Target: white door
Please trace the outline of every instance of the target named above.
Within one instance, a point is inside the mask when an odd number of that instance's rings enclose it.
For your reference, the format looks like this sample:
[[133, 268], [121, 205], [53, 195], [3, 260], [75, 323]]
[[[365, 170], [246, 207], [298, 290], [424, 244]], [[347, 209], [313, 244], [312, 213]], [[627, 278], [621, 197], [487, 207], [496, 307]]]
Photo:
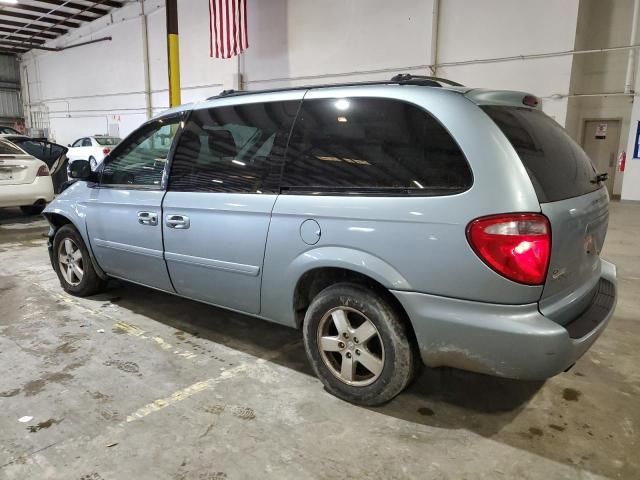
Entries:
[[594, 164], [598, 173], [608, 173], [608, 178], [606, 184], [610, 197], [613, 193], [614, 178], [616, 171], [616, 165], [620, 136], [620, 120], [590, 120], [585, 122], [583, 136], [583, 148], [589, 156]]

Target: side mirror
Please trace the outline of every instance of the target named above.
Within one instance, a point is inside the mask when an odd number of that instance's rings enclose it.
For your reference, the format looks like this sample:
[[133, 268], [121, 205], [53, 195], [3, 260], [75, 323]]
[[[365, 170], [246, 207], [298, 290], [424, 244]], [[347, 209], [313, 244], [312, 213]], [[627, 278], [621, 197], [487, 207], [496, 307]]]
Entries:
[[89, 161], [81, 159], [79, 159], [69, 163], [68, 170], [68, 176], [73, 179], [89, 181], [95, 181], [95, 175], [91, 168]]

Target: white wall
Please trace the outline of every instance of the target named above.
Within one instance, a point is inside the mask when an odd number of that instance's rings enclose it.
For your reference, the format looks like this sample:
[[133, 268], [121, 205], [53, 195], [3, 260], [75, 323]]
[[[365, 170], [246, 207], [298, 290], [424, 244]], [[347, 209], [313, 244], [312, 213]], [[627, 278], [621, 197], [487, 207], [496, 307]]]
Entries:
[[[609, 120], [617, 119], [621, 121], [621, 133], [619, 142], [618, 153], [626, 149], [630, 118], [633, 98], [629, 96], [608, 96], [586, 97], [579, 96], [586, 94], [619, 93], [623, 92], [627, 65], [627, 51], [579, 55], [574, 58], [572, 70], [571, 93], [578, 96], [569, 99], [566, 129], [579, 143], [583, 142], [584, 121], [598, 119]], [[576, 50], [583, 50], [624, 45], [629, 44], [633, 5], [633, 0], [582, 0], [579, 11], [575, 45]], [[620, 195], [622, 190], [623, 172], [616, 172], [613, 187], [613, 195]]]
[[[239, 59], [218, 60], [209, 58], [207, 0], [179, 0], [179, 10], [181, 78], [183, 102], [195, 101], [219, 93], [234, 72], [242, 71], [246, 89], [258, 89], [291, 85], [329, 83], [389, 78], [398, 72], [429, 73], [433, 0], [323, 0], [248, 0], [249, 50]], [[66, 143], [86, 134], [104, 132], [109, 123], [117, 123], [121, 134], [127, 134], [145, 119], [143, 32], [139, 3], [133, 3], [52, 43], [60, 46], [110, 35], [113, 40], [59, 52], [32, 51], [24, 56], [22, 63], [25, 102], [32, 105], [31, 110], [48, 109], [52, 134], [58, 141]], [[534, 1], [490, 0], [475, 2], [464, 0], [442, 0], [438, 41], [438, 61], [445, 62], [573, 49], [578, 0], [538, 0]], [[471, 86], [529, 91], [543, 97], [543, 108], [561, 123], [565, 122], [567, 101], [550, 99], [554, 93], [566, 94], [569, 90], [572, 56], [464, 66], [442, 67], [437, 73]], [[148, 17], [150, 72], [153, 108], [155, 113], [168, 106], [164, 0], [146, 0], [145, 7]]]
[[[442, 0], [441, 5], [438, 63], [444, 63], [480, 59], [572, 50], [574, 43], [579, 0], [562, 0], [514, 1], [492, 0], [475, 1], [461, 0]], [[529, 60], [514, 60], [506, 62], [439, 68], [438, 74], [455, 80], [466, 85], [531, 92], [543, 99], [543, 110], [564, 126], [567, 106], [566, 99], [550, 99], [553, 94], [566, 94], [569, 89], [572, 60], [571, 56], [558, 57]]]

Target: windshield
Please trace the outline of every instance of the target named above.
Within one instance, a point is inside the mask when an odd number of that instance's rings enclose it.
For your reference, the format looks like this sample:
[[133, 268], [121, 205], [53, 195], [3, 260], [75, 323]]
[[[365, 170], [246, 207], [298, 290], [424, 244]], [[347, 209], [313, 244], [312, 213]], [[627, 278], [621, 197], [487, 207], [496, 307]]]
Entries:
[[25, 153], [12, 143], [6, 140], [0, 139], [0, 155], [25, 155]]
[[599, 189], [601, 185], [596, 181], [596, 172], [590, 159], [580, 146], [575, 142], [559, 124], [541, 111], [527, 108], [503, 106], [483, 106], [482, 108], [494, 121], [511, 143], [521, 160], [532, 182], [540, 203], [553, 202], [584, 195]]
[[118, 145], [121, 141], [121, 139], [116, 137], [94, 137], [95, 139], [100, 145], [105, 146], [113, 146]]

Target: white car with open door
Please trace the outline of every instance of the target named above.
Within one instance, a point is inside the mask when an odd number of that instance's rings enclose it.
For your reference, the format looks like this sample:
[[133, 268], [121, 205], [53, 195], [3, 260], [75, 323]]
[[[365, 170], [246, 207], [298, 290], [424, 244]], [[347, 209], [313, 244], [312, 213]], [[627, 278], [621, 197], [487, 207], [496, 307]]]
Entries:
[[23, 212], [28, 215], [35, 215], [41, 213], [48, 202], [52, 202], [54, 195], [53, 185], [48, 166], [42, 161], [29, 154], [7, 139], [0, 138], [0, 207], [20, 207]]
[[89, 161], [93, 171], [101, 164], [108, 153], [117, 145], [122, 141], [117, 137], [101, 135], [95, 135], [80, 138], [68, 146], [69, 150], [67, 154], [70, 163], [76, 160], [81, 159]]

